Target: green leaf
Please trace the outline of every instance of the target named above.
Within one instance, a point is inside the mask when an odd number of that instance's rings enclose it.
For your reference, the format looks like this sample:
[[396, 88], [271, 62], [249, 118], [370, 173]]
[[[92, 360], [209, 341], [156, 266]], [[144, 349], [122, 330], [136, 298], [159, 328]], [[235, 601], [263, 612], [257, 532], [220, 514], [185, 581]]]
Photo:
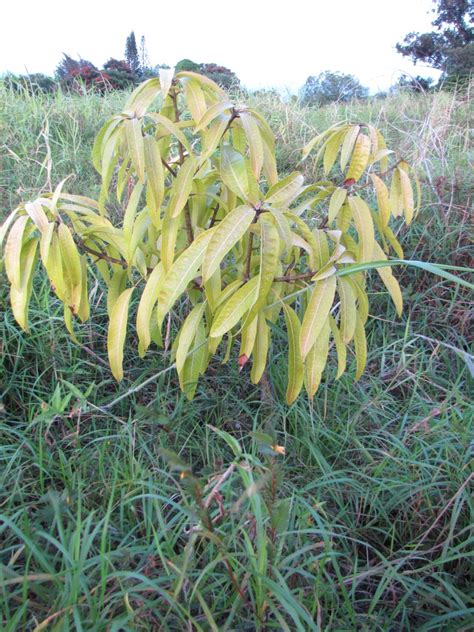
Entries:
[[253, 208], [249, 206], [243, 205], [235, 209], [225, 216], [223, 220], [216, 226], [214, 233], [205, 254], [202, 270], [204, 284], [208, 281], [219, 266], [226, 255], [232, 248], [244, 235], [255, 217], [255, 212]]
[[305, 359], [321, 332], [324, 326], [333, 303], [336, 287], [336, 277], [333, 275], [325, 279], [316, 282], [306, 309], [301, 329], [301, 336], [300, 345], [302, 358]]
[[289, 405], [295, 401], [299, 394], [303, 385], [304, 377], [304, 367], [300, 349], [300, 343], [301, 325], [297, 315], [293, 309], [285, 304], [283, 304], [285, 318], [288, 336], [288, 381], [286, 393], [286, 400]]
[[345, 276], [356, 272], [380, 268], [389, 266], [404, 265], [418, 268], [444, 278], [459, 285], [465, 286], [474, 291], [474, 284], [458, 276], [451, 274], [446, 270], [456, 270], [460, 272], [473, 274], [473, 270], [469, 268], [436, 264], [414, 260], [392, 259], [391, 260], [373, 261], [351, 265], [337, 271], [337, 276]]
[[127, 327], [129, 302], [134, 288], [130, 288], [123, 291], [118, 298], [113, 307], [110, 317], [107, 342], [109, 361], [112, 373], [117, 381], [121, 381], [123, 377], [123, 351]]

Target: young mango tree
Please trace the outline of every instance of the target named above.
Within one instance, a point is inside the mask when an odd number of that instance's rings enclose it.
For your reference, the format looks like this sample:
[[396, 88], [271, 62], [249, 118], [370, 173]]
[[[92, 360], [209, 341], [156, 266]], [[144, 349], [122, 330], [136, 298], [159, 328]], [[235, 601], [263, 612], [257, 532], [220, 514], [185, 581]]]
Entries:
[[285, 323], [288, 340], [288, 371], [287, 402], [292, 404], [304, 385], [310, 397], [316, 394], [332, 343], [337, 353], [337, 379], [346, 369], [347, 348], [352, 345], [356, 356], [356, 380], [365, 369], [367, 352], [365, 328], [368, 316], [367, 270], [375, 267], [399, 314], [402, 310], [402, 295], [388, 258], [392, 251], [400, 261], [404, 254], [391, 226], [392, 218], [410, 223], [416, 212], [409, 165], [388, 149], [380, 131], [365, 123], [339, 123], [310, 141], [303, 151], [303, 159], [313, 152], [317, 163], [321, 161], [325, 180], [305, 184], [302, 174], [294, 172], [281, 179], [276, 168], [274, 135], [265, 119], [251, 108], [233, 103], [218, 85], [197, 73], [162, 70], [160, 76], [142, 83], [130, 97], [123, 112], [112, 117], [97, 135], [92, 154], [93, 164], [103, 180], [99, 199], [64, 193], [64, 180], [54, 192], [20, 205], [6, 218], [0, 234], [13, 314], [20, 327], [28, 331], [28, 308], [38, 259], [48, 275], [53, 293], [64, 303], [64, 323], [75, 340], [74, 323], [89, 319], [88, 268], [94, 265], [107, 288], [108, 330], [108, 354], [112, 373], [119, 382], [123, 376], [123, 354], [132, 305], [137, 305], [135, 322], [139, 356], [144, 356], [151, 343], [163, 345], [162, 331], [179, 306], [186, 314], [171, 345], [171, 361], [175, 363], [181, 389], [192, 399], [199, 378], [216, 354], [227, 361], [238, 344], [239, 366], [251, 361], [250, 380], [257, 384], [264, 374], [276, 321]]

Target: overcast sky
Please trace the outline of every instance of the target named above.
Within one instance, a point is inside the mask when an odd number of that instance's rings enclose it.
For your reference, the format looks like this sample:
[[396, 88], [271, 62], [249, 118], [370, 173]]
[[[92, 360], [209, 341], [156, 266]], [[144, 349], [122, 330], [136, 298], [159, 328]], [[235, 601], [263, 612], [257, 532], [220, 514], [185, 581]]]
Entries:
[[145, 36], [151, 64], [165, 63], [171, 66], [184, 57], [197, 62], [214, 62], [231, 68], [248, 88], [273, 86], [294, 91], [303, 85], [307, 77], [326, 70], [339, 71], [354, 74], [373, 92], [393, 84], [401, 72], [434, 76], [438, 74], [422, 66], [414, 66], [395, 51], [395, 45], [407, 32], [430, 30], [432, 1], [428, 0], [181, 0], [162, 2], [155, 0], [80, 0], [76, 2], [65, 0], [4, 0], [1, 9], [0, 36], [0, 72], [41, 72], [53, 74], [63, 52], [85, 58], [100, 66], [110, 57], [123, 58], [126, 36], [134, 29], [138, 44], [141, 36]]

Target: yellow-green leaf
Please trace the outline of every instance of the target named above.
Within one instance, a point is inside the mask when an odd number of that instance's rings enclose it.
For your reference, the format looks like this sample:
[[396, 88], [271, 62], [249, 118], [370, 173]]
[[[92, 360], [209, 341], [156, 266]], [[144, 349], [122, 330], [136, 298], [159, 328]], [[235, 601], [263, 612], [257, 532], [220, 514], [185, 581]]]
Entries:
[[354, 343], [356, 358], [356, 374], [355, 379], [358, 380], [364, 372], [366, 366], [367, 360], [367, 344], [364, 325], [361, 318], [357, 317], [356, 326], [354, 339]]
[[283, 304], [285, 318], [288, 336], [288, 381], [286, 393], [286, 400], [289, 405], [295, 401], [299, 394], [303, 385], [304, 377], [304, 367], [300, 349], [300, 343], [301, 325], [297, 315], [293, 309], [287, 305]]
[[144, 184], [145, 164], [144, 149], [142, 132], [141, 121], [136, 118], [124, 120], [127, 142], [133, 166], [140, 182]]
[[362, 262], [368, 262], [372, 260], [374, 245], [375, 241], [373, 221], [370, 210], [365, 201], [358, 197], [354, 196], [350, 196], [348, 199], [354, 220], [356, 229], [359, 236], [360, 252], [360, 256], [359, 260]]
[[191, 157], [187, 157], [180, 168], [177, 176], [173, 183], [171, 191], [171, 197], [168, 209], [169, 214], [171, 218], [176, 218], [181, 212], [185, 206], [188, 200], [192, 190], [192, 186], [196, 165], [194, 159]]
[[203, 129], [224, 112], [233, 108], [233, 104], [228, 101], [222, 101], [215, 104], [209, 108], [201, 118], [197, 124], [194, 131], [196, 133]]
[[160, 210], [163, 200], [165, 187], [164, 182], [165, 176], [158, 144], [156, 140], [150, 136], [144, 137], [144, 151], [146, 171], [147, 181], [147, 186], [151, 191], [153, 202], [153, 207], [151, 215], [154, 225], [159, 227], [160, 223]]
[[194, 241], [177, 259], [169, 270], [161, 287], [158, 298], [158, 322], [162, 322], [162, 320], [196, 274], [202, 262], [207, 247], [213, 234], [213, 228], [197, 236]]
[[69, 307], [74, 314], [77, 314], [81, 299], [81, 288], [82, 280], [81, 263], [79, 254], [72, 235], [67, 225], [61, 222], [58, 228], [58, 236], [61, 255], [63, 263], [63, 274], [66, 291], [65, 299]]
[[[395, 305], [398, 316], [401, 316], [403, 309], [403, 299], [399, 283], [393, 274], [390, 267], [377, 268], [377, 272], [389, 293]], [[375, 242], [374, 255], [374, 260], [386, 260], [387, 258], [382, 249], [377, 242]]]
[[222, 336], [233, 328], [241, 318], [252, 306], [257, 299], [259, 279], [258, 277], [254, 277], [237, 290], [218, 310], [211, 328], [210, 337], [218, 337]]
[[387, 188], [384, 182], [375, 174], [371, 174], [370, 176], [376, 191], [379, 214], [381, 221], [382, 225], [384, 228], [388, 225], [391, 213], [390, 208], [389, 193]]
[[346, 346], [343, 341], [341, 334], [333, 317], [329, 315], [329, 323], [334, 340], [338, 361], [338, 366], [336, 375], [336, 379], [339, 379], [344, 372], [345, 372], [347, 359], [347, 350]]
[[369, 158], [371, 143], [369, 138], [366, 134], [359, 133], [355, 143], [350, 164], [346, 176], [347, 181], [353, 179], [356, 183], [363, 174], [367, 166]]
[[260, 263], [258, 292], [257, 299], [249, 314], [249, 319], [252, 319], [262, 307], [264, 307], [267, 301], [267, 297], [270, 291], [275, 277], [277, 273], [279, 261], [280, 241], [278, 232], [272, 221], [265, 215], [261, 215], [259, 219], [260, 229]]
[[330, 224], [334, 221], [338, 214], [340, 209], [344, 203], [346, 199], [347, 195], [347, 190], [343, 188], [336, 188], [332, 194], [330, 200], [328, 214], [328, 223]]
[[155, 267], [148, 278], [141, 296], [137, 312], [136, 328], [139, 341], [138, 349], [140, 357], [143, 357], [151, 342], [151, 338], [150, 323], [153, 309], [157, 301], [160, 285], [164, 278], [164, 272], [162, 263], [160, 262]]
[[414, 203], [412, 186], [408, 175], [404, 169], [398, 166], [398, 170], [400, 178], [401, 195], [403, 202], [404, 211], [406, 223], [410, 224], [413, 218], [414, 212]]
[[340, 327], [342, 338], [344, 343], [347, 344], [351, 341], [354, 335], [357, 315], [356, 304], [356, 296], [352, 286], [348, 281], [343, 278], [338, 278], [337, 284], [339, 297], [340, 297]]
[[250, 376], [253, 384], [257, 384], [260, 380], [263, 374], [266, 365], [270, 338], [270, 329], [266, 321], [264, 313], [260, 312], [258, 315], [257, 330], [254, 349], [253, 350], [253, 362]]
[[266, 196], [265, 201], [270, 204], [273, 204], [279, 207], [287, 207], [297, 196], [301, 192], [304, 180], [303, 175], [298, 172], [294, 172], [285, 178], [271, 187]]
[[250, 156], [250, 160], [254, 176], [258, 180], [259, 180], [263, 164], [264, 158], [263, 146], [262, 139], [258, 125], [253, 117], [248, 112], [240, 112], [240, 119], [248, 141]]
[[316, 282], [306, 309], [301, 328], [301, 337], [300, 344], [301, 354], [304, 360], [318, 337], [327, 319], [333, 303], [336, 287], [336, 278], [334, 275], [317, 282]]
[[330, 332], [329, 319], [327, 318], [315, 343], [306, 358], [305, 363], [304, 382], [308, 396], [312, 399], [317, 391], [321, 381], [322, 374], [326, 365], [329, 349], [329, 338]]
[[206, 303], [202, 302], [195, 306], [188, 315], [185, 320], [180, 331], [178, 344], [176, 352], [176, 368], [179, 376], [181, 376], [185, 363], [188, 357], [188, 353], [195, 338], [199, 324], [202, 320], [203, 315]]
[[255, 212], [253, 208], [249, 206], [243, 205], [235, 209], [225, 216], [223, 220], [217, 225], [204, 257], [202, 269], [203, 279], [205, 283], [210, 279], [226, 255], [231, 249], [242, 237], [245, 233], [255, 217]]
[[348, 131], [345, 133], [341, 151], [340, 162], [341, 169], [344, 173], [345, 168], [350, 157], [352, 153], [355, 143], [360, 131], [360, 125], [355, 125], [350, 127]]
[[11, 285], [19, 288], [21, 284], [21, 256], [23, 238], [26, 226], [30, 219], [29, 217], [25, 215], [17, 219], [10, 230], [6, 243], [4, 257], [6, 273]]
[[221, 163], [220, 172], [225, 185], [243, 201], [255, 203], [255, 199], [251, 200], [249, 181], [244, 157], [238, 152], [228, 145], [223, 145], [221, 152]]
[[107, 343], [109, 362], [113, 375], [117, 381], [121, 381], [123, 377], [123, 363], [124, 347], [128, 318], [129, 301], [133, 292], [134, 288], [128, 288], [122, 292], [116, 301], [112, 309], [108, 330], [108, 334]]

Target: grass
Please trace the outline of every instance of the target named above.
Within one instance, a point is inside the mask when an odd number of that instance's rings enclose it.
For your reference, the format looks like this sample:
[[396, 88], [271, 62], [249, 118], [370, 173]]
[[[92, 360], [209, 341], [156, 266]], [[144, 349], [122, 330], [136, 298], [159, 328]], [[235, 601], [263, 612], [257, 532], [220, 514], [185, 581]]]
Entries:
[[[125, 381], [117, 387], [105, 365], [106, 316], [99, 286], [91, 284], [94, 321], [81, 327], [82, 347], [71, 343], [62, 324], [62, 310], [39, 277], [35, 284], [29, 336], [20, 332], [8, 308], [6, 282], [0, 285], [2, 352], [0, 360], [0, 618], [2, 630], [305, 630], [427, 631], [471, 629], [474, 619], [472, 584], [473, 519], [472, 488], [472, 382], [468, 362], [471, 309], [468, 290], [408, 268], [400, 272], [407, 308], [399, 321], [381, 286], [373, 285], [368, 372], [354, 384], [354, 368], [339, 381], [325, 380], [312, 404], [303, 395], [289, 408], [283, 405], [285, 386], [285, 348], [276, 344], [270, 366], [271, 397], [265, 396], [237, 370], [236, 363], [212, 365], [192, 404], [183, 399], [165, 353], [155, 350], [142, 361], [136, 358], [134, 336], [127, 347]], [[403, 154], [417, 165], [423, 189], [423, 207], [417, 221], [400, 235], [407, 256], [466, 267], [472, 252], [469, 231], [469, 103], [465, 95], [441, 93], [309, 110], [271, 98], [249, 98], [269, 118], [281, 144], [279, 159], [282, 170], [295, 168], [298, 149], [311, 134], [343, 118], [377, 121]], [[87, 165], [92, 138], [102, 120], [120, 107], [124, 95], [33, 99], [0, 92], [2, 137], [0, 196], [6, 212], [18, 199], [75, 171], [73, 190], [94, 193], [98, 181]]]

